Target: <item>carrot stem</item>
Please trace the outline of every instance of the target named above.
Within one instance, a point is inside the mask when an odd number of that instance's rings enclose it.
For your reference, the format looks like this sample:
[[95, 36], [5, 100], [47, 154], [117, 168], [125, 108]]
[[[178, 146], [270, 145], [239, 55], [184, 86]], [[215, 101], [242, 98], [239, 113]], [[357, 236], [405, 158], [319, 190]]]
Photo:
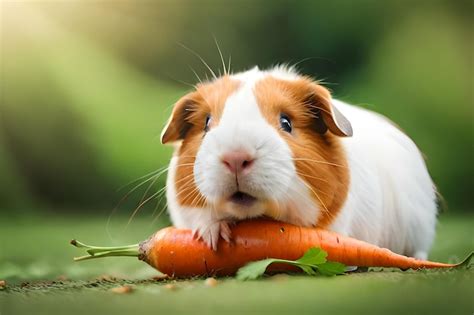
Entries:
[[118, 246], [108, 247], [96, 246], [88, 245], [76, 240], [72, 240], [70, 243], [74, 246], [80, 248], [85, 248], [88, 255], [73, 258], [75, 261], [79, 261], [97, 258], [117, 256], [130, 256], [139, 257], [139, 244], [136, 244], [124, 246]]

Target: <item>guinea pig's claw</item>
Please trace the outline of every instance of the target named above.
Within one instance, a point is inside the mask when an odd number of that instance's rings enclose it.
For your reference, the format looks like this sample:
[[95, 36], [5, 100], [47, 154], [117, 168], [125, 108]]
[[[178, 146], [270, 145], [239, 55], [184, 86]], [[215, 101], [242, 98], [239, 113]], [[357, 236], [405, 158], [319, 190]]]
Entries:
[[196, 238], [200, 239], [210, 248], [215, 251], [217, 250], [218, 243], [220, 236], [227, 242], [231, 242], [231, 231], [228, 222], [224, 221], [219, 221], [213, 223], [205, 229], [199, 229], [193, 232], [193, 238], [196, 239]]
[[229, 225], [229, 223], [224, 221], [221, 221], [220, 224], [220, 235], [226, 242], [230, 243], [231, 241], [231, 231]]

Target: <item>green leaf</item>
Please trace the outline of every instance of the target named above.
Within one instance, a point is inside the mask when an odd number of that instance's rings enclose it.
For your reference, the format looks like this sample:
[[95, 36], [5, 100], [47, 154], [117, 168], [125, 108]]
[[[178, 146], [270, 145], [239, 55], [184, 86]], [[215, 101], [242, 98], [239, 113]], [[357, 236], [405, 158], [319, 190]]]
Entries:
[[276, 261], [277, 261], [277, 259], [273, 259], [269, 258], [269, 259], [260, 260], [260, 261], [251, 262], [240, 268], [237, 273], [237, 279], [240, 280], [252, 280], [256, 279], [265, 273], [267, 267], [272, 263]]
[[319, 248], [310, 248], [302, 257], [297, 260], [287, 260], [270, 258], [259, 261], [249, 263], [238, 270], [237, 275], [237, 279], [242, 280], [252, 280], [256, 279], [264, 274], [268, 266], [273, 263], [281, 263], [293, 265], [301, 269], [305, 273], [313, 276], [319, 274], [330, 276], [344, 273], [345, 267], [343, 264], [335, 262], [326, 262], [327, 253]]
[[317, 268], [320, 273], [324, 275], [331, 276], [344, 273], [346, 269], [345, 265], [337, 262], [326, 262], [318, 265]]
[[469, 269], [471, 265], [471, 261], [474, 256], [474, 252], [471, 252], [463, 261], [455, 265], [454, 268], [459, 268], [459, 269], [463, 268], [465, 269]]
[[319, 248], [310, 248], [310, 249], [306, 251], [304, 255], [295, 262], [299, 263], [313, 265], [315, 265], [322, 264], [326, 262], [327, 253]]
[[317, 272], [313, 267], [305, 265], [297, 265], [303, 272], [309, 275], [315, 276], [316, 274], [317, 276]]

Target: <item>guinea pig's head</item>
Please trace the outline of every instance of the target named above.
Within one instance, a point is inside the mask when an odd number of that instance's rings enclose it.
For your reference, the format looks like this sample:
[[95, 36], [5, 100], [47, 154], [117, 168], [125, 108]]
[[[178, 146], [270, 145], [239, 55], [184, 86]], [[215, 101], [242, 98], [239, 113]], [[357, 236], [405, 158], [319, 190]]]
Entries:
[[[186, 95], [176, 103], [171, 117], [162, 134], [162, 143], [174, 142], [177, 146], [174, 179], [177, 202], [182, 206], [195, 207], [209, 207], [210, 211], [215, 211], [222, 217], [242, 219], [266, 214], [277, 219], [285, 219], [307, 225], [316, 224], [318, 219], [329, 218], [341, 206], [347, 193], [348, 179], [347, 162], [338, 138], [352, 135], [351, 125], [341, 113], [331, 105], [331, 96], [327, 89], [316, 82], [293, 71], [281, 67], [262, 72], [257, 68], [239, 74], [223, 76], [213, 81], [199, 84], [194, 91]], [[308, 209], [318, 209], [317, 213]]]

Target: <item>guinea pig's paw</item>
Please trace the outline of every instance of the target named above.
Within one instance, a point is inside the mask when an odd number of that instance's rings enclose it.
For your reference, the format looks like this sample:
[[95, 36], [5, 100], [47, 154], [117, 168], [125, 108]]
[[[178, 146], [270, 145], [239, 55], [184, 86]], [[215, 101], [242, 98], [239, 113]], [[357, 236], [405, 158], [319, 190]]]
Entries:
[[198, 238], [202, 240], [208, 247], [214, 250], [217, 250], [217, 245], [220, 235], [220, 230], [221, 226], [219, 221], [215, 222], [211, 222], [208, 226], [197, 229], [194, 234], [198, 236]]
[[204, 228], [200, 228], [195, 231], [194, 234], [196, 236], [200, 239], [205, 242], [208, 247], [216, 251], [219, 239], [221, 236], [226, 242], [230, 242], [231, 238], [231, 231], [229, 227], [229, 223], [226, 221], [217, 221], [212, 223], [208, 226]]

